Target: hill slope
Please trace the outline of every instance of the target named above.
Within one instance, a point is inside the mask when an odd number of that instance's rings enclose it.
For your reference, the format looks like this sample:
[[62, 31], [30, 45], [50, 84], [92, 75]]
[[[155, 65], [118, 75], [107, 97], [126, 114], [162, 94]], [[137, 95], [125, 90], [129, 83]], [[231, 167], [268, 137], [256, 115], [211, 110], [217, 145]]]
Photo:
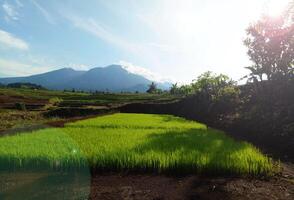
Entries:
[[[91, 90], [106, 91], [106, 90], [114, 92], [124, 91], [128, 91], [135, 92], [133, 91], [145, 92], [149, 85], [152, 81], [147, 79], [143, 76], [137, 74], [131, 73], [119, 65], [112, 65], [102, 68], [100, 67], [94, 68], [88, 71], [77, 71], [73, 69], [69, 68], [65, 68], [41, 74], [34, 75], [26, 77], [0, 78], [0, 83], [7, 84], [18, 82], [27, 82], [36, 84], [41, 85], [49, 89], [54, 89], [59, 90], [70, 89], [74, 88], [78, 90], [84, 90], [88, 91]], [[158, 83], [158, 87], [162, 89], [168, 89], [170, 84], [168, 83]]]
[[31, 83], [41, 85], [49, 89], [66, 89], [64, 86], [66, 83], [80, 76], [86, 72], [82, 71], [76, 71], [70, 68], [62, 68], [62, 69], [49, 72], [41, 74], [34, 75], [26, 77], [22, 77], [2, 78], [1, 77], [0, 82], [4, 84], [17, 83], [15, 82], [24, 83]]

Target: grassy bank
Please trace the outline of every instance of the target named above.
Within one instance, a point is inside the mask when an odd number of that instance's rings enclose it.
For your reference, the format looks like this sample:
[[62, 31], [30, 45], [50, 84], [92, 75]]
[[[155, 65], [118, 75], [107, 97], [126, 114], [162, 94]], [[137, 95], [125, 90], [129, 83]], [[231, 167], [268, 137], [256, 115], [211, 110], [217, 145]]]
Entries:
[[235, 141], [219, 131], [207, 128], [204, 124], [188, 121], [181, 118], [165, 115], [129, 114], [116, 114], [67, 124], [64, 128], [51, 128], [13, 136], [0, 137], [0, 165], [2, 169], [25, 168], [59, 168], [64, 169], [80, 167], [88, 167], [95, 168], [99, 170], [106, 170], [117, 171], [126, 170], [162, 172], [197, 173], [222, 174], [251, 174], [255, 175], [272, 173], [274, 168], [270, 159], [263, 155], [254, 147], [248, 143]]

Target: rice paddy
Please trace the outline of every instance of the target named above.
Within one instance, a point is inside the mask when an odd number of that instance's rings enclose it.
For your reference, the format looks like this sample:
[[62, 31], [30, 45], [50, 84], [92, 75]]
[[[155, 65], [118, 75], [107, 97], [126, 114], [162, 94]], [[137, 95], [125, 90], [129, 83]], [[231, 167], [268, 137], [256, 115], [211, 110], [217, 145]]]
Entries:
[[10, 136], [0, 137], [0, 169], [70, 169], [90, 168], [104, 171], [142, 171], [162, 173], [168, 172], [210, 174], [235, 174], [266, 175], [275, 171], [271, 159], [262, 154], [259, 150], [249, 143], [236, 141], [217, 130], [208, 128], [203, 124], [168, 115], [136, 114], [128, 114], [120, 113], [66, 124], [64, 128], [51, 128]]

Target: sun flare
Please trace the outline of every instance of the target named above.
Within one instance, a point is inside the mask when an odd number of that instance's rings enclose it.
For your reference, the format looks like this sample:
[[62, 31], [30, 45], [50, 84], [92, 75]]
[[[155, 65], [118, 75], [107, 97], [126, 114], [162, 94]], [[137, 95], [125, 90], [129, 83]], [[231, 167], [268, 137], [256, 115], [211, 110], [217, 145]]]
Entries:
[[276, 17], [281, 15], [287, 6], [290, 1], [288, 0], [268, 0], [266, 3], [265, 7], [266, 11], [265, 10], [266, 14], [267, 14], [273, 17]]

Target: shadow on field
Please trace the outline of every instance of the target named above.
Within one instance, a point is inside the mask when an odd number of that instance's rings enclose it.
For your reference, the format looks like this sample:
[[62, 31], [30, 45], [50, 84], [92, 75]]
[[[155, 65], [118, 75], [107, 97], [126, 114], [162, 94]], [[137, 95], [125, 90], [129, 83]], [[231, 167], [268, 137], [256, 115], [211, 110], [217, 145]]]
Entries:
[[[237, 155], [248, 147], [246, 143], [239, 143], [233, 144], [224, 140], [231, 140], [230, 138], [226, 138], [216, 131], [213, 133], [199, 129], [190, 129], [188, 130], [182, 130], [169, 131], [163, 134], [150, 134], [146, 142], [135, 147], [134, 150], [141, 154], [146, 154], [154, 152], [169, 155], [182, 156], [186, 155], [191, 156], [191, 160], [183, 158], [179, 158], [180, 162], [175, 163], [173, 169], [167, 169], [167, 172], [182, 174], [197, 173], [208, 175], [222, 175], [220, 174], [233, 175], [237, 174], [236, 168], [226, 167], [226, 164], [231, 164], [239, 161], [235, 160], [227, 163], [222, 161], [231, 159], [228, 156]], [[195, 162], [195, 157], [197, 158]]]

